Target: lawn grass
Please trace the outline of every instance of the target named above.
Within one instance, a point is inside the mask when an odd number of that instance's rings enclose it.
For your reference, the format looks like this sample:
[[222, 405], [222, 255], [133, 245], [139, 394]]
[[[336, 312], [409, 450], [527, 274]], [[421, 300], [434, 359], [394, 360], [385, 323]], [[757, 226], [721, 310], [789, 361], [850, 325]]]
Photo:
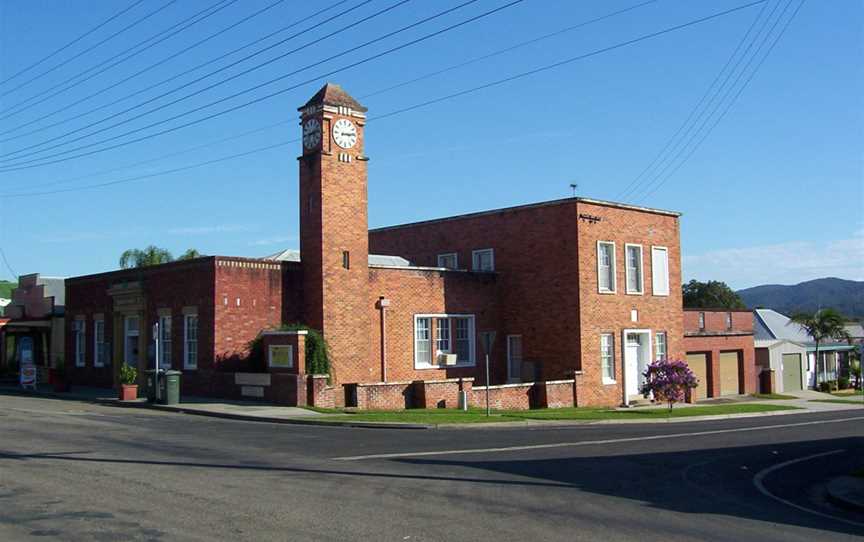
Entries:
[[761, 393], [759, 394], [751, 394], [751, 396], [757, 399], [764, 400], [791, 400], [798, 399], [798, 397], [792, 395], [788, 395], [773, 393]]
[[483, 409], [472, 409], [466, 412], [447, 409], [412, 409], [401, 411], [364, 411], [346, 414], [342, 411], [329, 409], [314, 409], [327, 414], [342, 414], [337, 416], [326, 416], [315, 419], [323, 421], [378, 422], [393, 422], [427, 424], [446, 424], [469, 423], [512, 422], [531, 420], [571, 420], [582, 421], [605, 420], [647, 420], [698, 416], [768, 412], [782, 410], [793, 410], [798, 408], [788, 406], [743, 403], [735, 404], [674, 408], [669, 414], [665, 409], [637, 409], [622, 411], [599, 408], [576, 408], [544, 409], [520, 411], [494, 411], [488, 418]]
[[864, 389], [860, 390], [847, 389], [849, 390], [844, 390], [833, 392], [831, 392], [831, 395], [841, 398], [854, 398], [858, 396], [864, 397]]

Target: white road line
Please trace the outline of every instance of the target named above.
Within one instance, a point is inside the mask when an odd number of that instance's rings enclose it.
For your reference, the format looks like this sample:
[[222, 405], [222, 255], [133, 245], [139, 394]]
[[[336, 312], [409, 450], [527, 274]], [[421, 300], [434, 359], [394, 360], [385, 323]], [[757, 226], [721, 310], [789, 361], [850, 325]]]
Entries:
[[864, 420], [864, 416], [838, 419], [814, 421], [740, 428], [714, 430], [685, 433], [669, 434], [598, 440], [503, 447], [474, 449], [427, 451], [388, 453], [340, 457], [333, 458], [334, 460], [351, 461], [370, 459], [377, 459], [450, 455], [509, 452], [514, 451], [560, 448], [657, 440], [721, 434], [739, 432], [762, 431], [762, 430], [846, 422]]
[[766, 476], [778, 470], [794, 464], [822, 457], [839, 454], [847, 450], [841, 449], [831, 451], [820, 453], [780, 463], [762, 470], [754, 476], [753, 481], [754, 486], [764, 495], [786, 505], [805, 512], [833, 520], [856, 526], [864, 527], [864, 523], [848, 520], [802, 506], [777, 496], [767, 490], [763, 482]]

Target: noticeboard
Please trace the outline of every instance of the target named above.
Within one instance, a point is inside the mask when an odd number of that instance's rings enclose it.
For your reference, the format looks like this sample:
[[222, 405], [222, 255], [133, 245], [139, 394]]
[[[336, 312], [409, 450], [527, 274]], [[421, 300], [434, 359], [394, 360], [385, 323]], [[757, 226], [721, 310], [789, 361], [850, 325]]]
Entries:
[[270, 345], [269, 347], [268, 364], [270, 368], [293, 368], [293, 345]]

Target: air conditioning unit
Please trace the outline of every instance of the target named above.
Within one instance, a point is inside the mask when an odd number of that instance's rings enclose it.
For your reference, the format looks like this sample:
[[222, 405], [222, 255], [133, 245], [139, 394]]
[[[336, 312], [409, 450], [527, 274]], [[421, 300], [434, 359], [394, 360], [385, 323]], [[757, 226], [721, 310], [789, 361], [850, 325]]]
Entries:
[[442, 353], [438, 355], [438, 363], [447, 366], [455, 366], [457, 363], [458, 356], [455, 354]]

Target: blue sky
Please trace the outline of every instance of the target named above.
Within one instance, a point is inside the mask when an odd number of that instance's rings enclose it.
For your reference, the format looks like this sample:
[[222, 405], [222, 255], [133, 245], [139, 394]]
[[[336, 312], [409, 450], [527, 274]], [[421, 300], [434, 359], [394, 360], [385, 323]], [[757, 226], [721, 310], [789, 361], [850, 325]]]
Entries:
[[[526, 1], [424, 42], [328, 77], [370, 107], [367, 143], [371, 227], [565, 197], [575, 181], [581, 196], [616, 200], [664, 148], [712, 84], [752, 24], [779, 19], [774, 37], [800, 2], [772, 0], [715, 19], [504, 84], [377, 121], [376, 116], [607, 47], [748, 3], [744, 1], [661, 0], [452, 71], [382, 93], [376, 91], [635, 5], [641, 1]], [[325, 80], [319, 79], [255, 105], [182, 130], [112, 150], [44, 166], [8, 171], [15, 151], [97, 121], [222, 66], [362, 2], [351, 0], [291, 30], [195, 72], [192, 68], [309, 15], [327, 4], [285, 0], [264, 13], [164, 64], [77, 105], [72, 105], [269, 5], [275, 0], [240, 0], [169, 39], [75, 87], [2, 120], [0, 153], [0, 200], [0, 242], [13, 272], [71, 276], [113, 269], [122, 250], [154, 243], [178, 254], [191, 246], [206, 254], [259, 256], [297, 245], [297, 143], [182, 172], [94, 189], [81, 187], [178, 168], [298, 138], [296, 110]], [[724, 280], [737, 289], [763, 283], [792, 283], [824, 276], [864, 280], [864, 8], [859, 0], [805, 3], [767, 59], [698, 148], [671, 146], [648, 187], [623, 201], [681, 211], [685, 278]], [[185, 90], [194, 90], [309, 42], [310, 46], [247, 75], [125, 125], [18, 161], [33, 160], [164, 119], [297, 69], [464, 2], [414, 0], [326, 40], [320, 37], [398, 1], [374, 0], [283, 45]], [[36, 101], [30, 99], [217, 2], [147, 0], [61, 53], [0, 86], [0, 118]], [[0, 4], [0, 81], [9, 78], [111, 16], [133, 1], [78, 0], [6, 0]], [[193, 119], [315, 77], [504, 4], [509, 0], [480, 0], [420, 26], [189, 117]], [[698, 142], [750, 75], [734, 72], [692, 129]], [[19, 86], [164, 4], [168, 7], [88, 53], [27, 84]], [[24, 133], [74, 116], [176, 75], [176, 80], [113, 106], [29, 135]], [[9, 195], [68, 187], [75, 191], [29, 197]], [[19, 129], [24, 124], [58, 110], [57, 114]], [[0, 278], [12, 274], [0, 261]], [[179, 120], [140, 133], [181, 124]], [[135, 113], [171, 100], [164, 98]]]

